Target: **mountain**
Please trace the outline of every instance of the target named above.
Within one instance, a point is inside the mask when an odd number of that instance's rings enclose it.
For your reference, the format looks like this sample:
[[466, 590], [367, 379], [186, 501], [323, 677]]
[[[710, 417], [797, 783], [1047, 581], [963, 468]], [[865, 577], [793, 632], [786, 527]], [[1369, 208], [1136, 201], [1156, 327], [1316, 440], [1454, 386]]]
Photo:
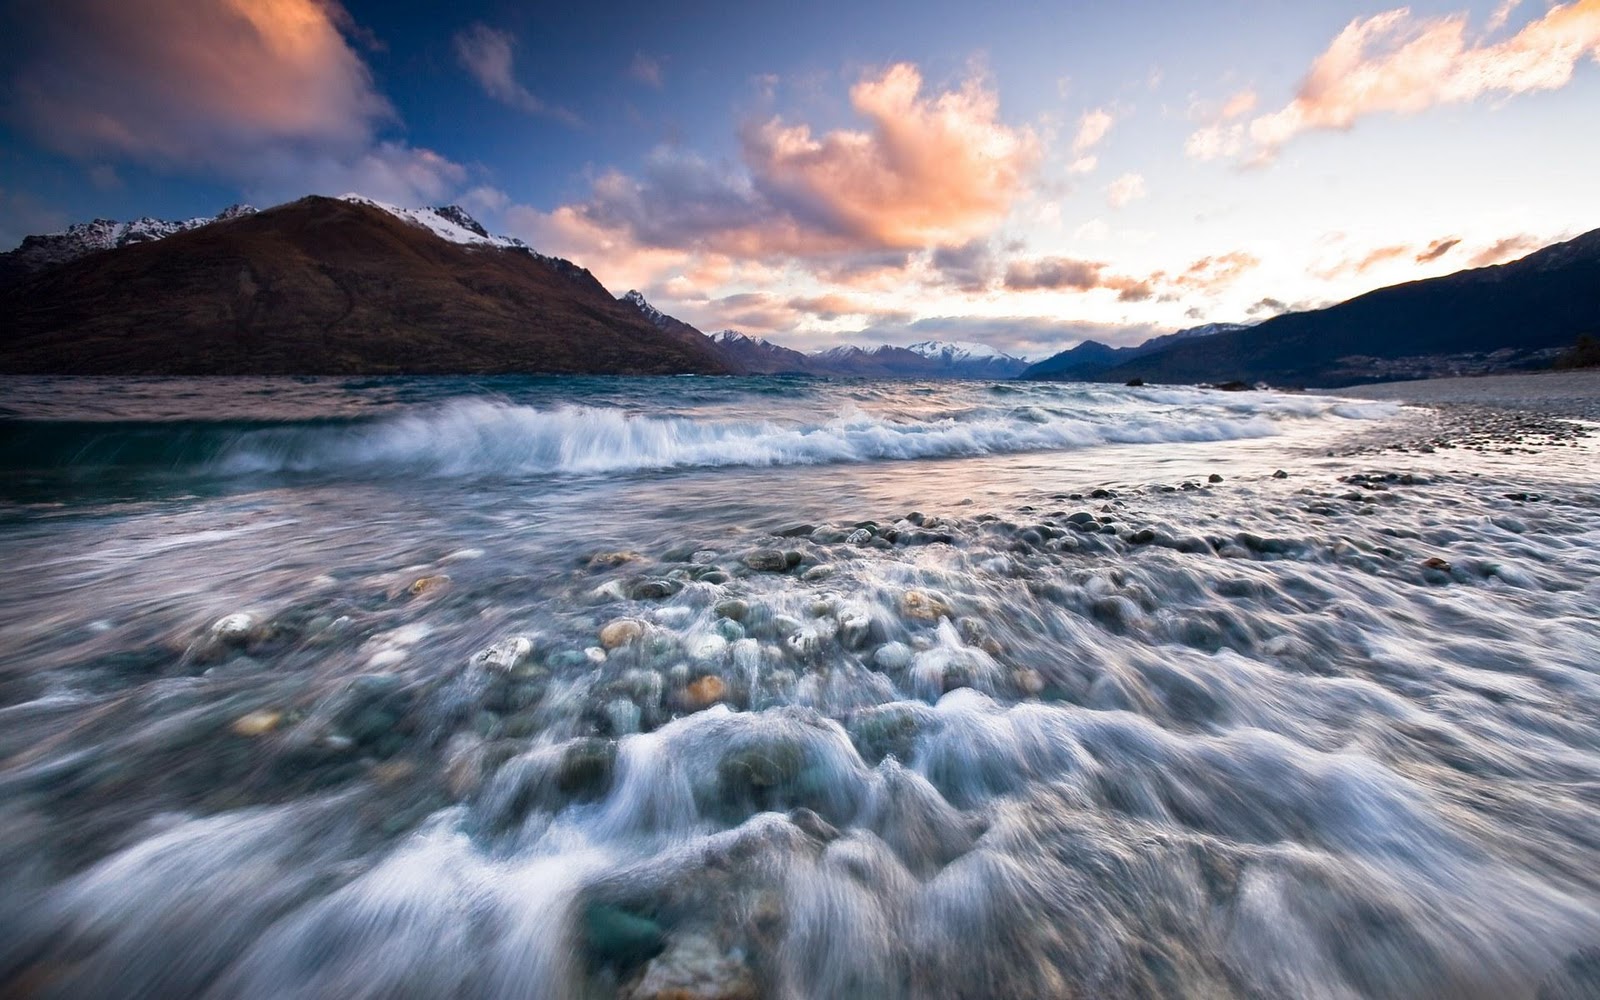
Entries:
[[930, 340], [909, 345], [908, 350], [934, 362], [946, 377], [989, 379], [1010, 379], [1020, 374], [1029, 366], [1027, 361], [1004, 353], [988, 345], [965, 341], [945, 342]]
[[1383, 288], [1323, 309], [1277, 316], [1250, 328], [1219, 333], [1201, 340], [1174, 343], [1158, 351], [1119, 363], [1093, 377], [1111, 382], [1137, 378], [1160, 382], [1251, 381], [1323, 387], [1539, 365], [1574, 343], [1579, 335], [1600, 331], [1600, 229], [1511, 262]]
[[144, 217], [129, 222], [101, 219], [75, 224], [63, 232], [27, 236], [17, 249], [0, 254], [0, 286], [92, 253], [140, 243], [156, 241], [177, 233], [255, 213], [252, 206], [235, 204], [213, 217], [199, 217], [186, 220], [166, 220]]
[[1161, 351], [1178, 343], [1248, 329], [1245, 324], [1212, 323], [1156, 337], [1134, 346], [1115, 348], [1096, 341], [1085, 341], [1027, 368], [1019, 377], [1030, 380], [1085, 381], [1097, 380], [1101, 375], [1135, 359]]
[[813, 374], [809, 359], [805, 354], [773, 343], [762, 338], [756, 338], [731, 330], [725, 330], [711, 336], [712, 340], [728, 362], [744, 372], [754, 374]]
[[929, 359], [907, 349], [888, 345], [866, 348], [854, 345], [845, 345], [810, 354], [807, 359], [812, 370], [820, 374], [853, 377], [883, 377], [894, 378], [915, 377], [936, 378], [937, 364]]
[[720, 359], [726, 371], [730, 373], [744, 373], [751, 370], [718, 346], [713, 340], [691, 325], [666, 314], [655, 308], [636, 290], [630, 290], [617, 300], [628, 309], [638, 314], [668, 338], [691, 350], [698, 351], [709, 350]]
[[151, 229], [152, 239], [121, 239], [22, 275], [0, 288], [0, 313], [9, 319], [0, 333], [0, 373], [126, 374], [723, 373], [730, 369], [709, 342], [669, 335], [611, 296], [587, 270], [562, 259], [538, 255], [519, 241], [490, 235], [459, 207], [407, 210], [352, 196], [342, 199], [317, 197], [173, 230]]
[[1010, 379], [1027, 367], [1026, 362], [983, 345], [961, 342], [924, 341], [907, 347], [884, 345], [869, 348], [851, 345], [837, 347], [810, 354], [808, 360], [813, 371], [836, 376], [943, 379]]

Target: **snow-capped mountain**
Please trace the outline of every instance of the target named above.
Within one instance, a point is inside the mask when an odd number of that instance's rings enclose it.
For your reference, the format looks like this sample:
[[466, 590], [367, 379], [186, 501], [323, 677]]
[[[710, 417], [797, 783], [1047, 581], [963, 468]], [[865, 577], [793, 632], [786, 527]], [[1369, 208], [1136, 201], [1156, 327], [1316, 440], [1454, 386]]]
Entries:
[[403, 220], [426, 229], [449, 242], [471, 246], [485, 246], [531, 252], [531, 248], [522, 240], [510, 237], [492, 235], [460, 206], [452, 205], [407, 209], [353, 193], [342, 196], [340, 200], [375, 207]]
[[146, 216], [128, 222], [100, 219], [74, 224], [62, 232], [27, 236], [16, 249], [1, 255], [7, 270], [25, 275], [74, 260], [88, 254], [156, 240], [213, 223], [254, 214], [256, 210], [248, 205], [236, 204], [211, 217], [198, 217], [185, 220], [164, 220]]
[[987, 345], [968, 341], [950, 341], [927, 340], [909, 345], [906, 349], [931, 359], [942, 359], [951, 363], [978, 359], [1001, 358], [1010, 357], [997, 349]]
[[975, 342], [961, 341], [947, 342], [931, 340], [912, 344], [906, 349], [937, 363], [961, 377], [980, 378], [1010, 378], [1029, 367], [1026, 360], [1005, 353], [991, 346]]
[[[63, 232], [27, 236], [18, 248], [0, 255], [0, 278], [18, 277], [60, 265], [92, 253], [161, 240], [181, 232], [256, 214], [256, 208], [238, 203], [213, 216], [171, 221], [146, 216], [129, 222], [101, 219], [73, 225]], [[492, 235], [460, 206], [452, 205], [407, 209], [349, 193], [338, 200], [374, 207], [451, 242], [466, 246], [482, 246], [537, 254], [520, 239]], [[556, 258], [543, 258], [554, 263]]]
[[427, 374], [431, 373], [726, 374], [733, 369], [700, 333], [659, 329], [573, 262], [535, 255], [512, 241], [485, 236], [470, 215], [449, 209], [398, 211], [363, 200], [310, 196], [257, 213], [174, 232], [168, 227], [141, 226], [134, 231], [159, 237], [129, 249], [121, 232], [106, 226], [85, 230], [113, 247], [0, 283], [0, 315], [7, 319], [0, 339], [0, 372], [71, 374]]
[[673, 317], [668, 316], [650, 304], [639, 290], [631, 289], [619, 298], [624, 303], [631, 306], [637, 310], [648, 320], [659, 328], [663, 328], [669, 321], [675, 321]]
[[811, 356], [815, 366], [831, 374], [871, 376], [976, 379], [1009, 379], [1027, 368], [1027, 361], [1006, 355], [986, 345], [967, 342], [924, 341], [907, 347], [884, 345], [871, 348], [849, 345], [818, 351]]

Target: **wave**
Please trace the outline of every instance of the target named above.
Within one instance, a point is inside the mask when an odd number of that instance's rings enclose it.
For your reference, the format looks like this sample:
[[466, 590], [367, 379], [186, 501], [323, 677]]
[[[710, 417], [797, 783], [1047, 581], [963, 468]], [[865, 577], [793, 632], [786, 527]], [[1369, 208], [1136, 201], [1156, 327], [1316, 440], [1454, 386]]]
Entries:
[[0, 463], [8, 467], [142, 467], [223, 477], [268, 474], [515, 476], [535, 474], [598, 475], [694, 467], [808, 465], [964, 457], [1142, 443], [1221, 441], [1274, 435], [1286, 419], [1375, 416], [1388, 410], [1309, 398], [1194, 406], [1194, 399], [1171, 399], [1172, 407], [1036, 406], [980, 407], [929, 414], [884, 416], [853, 408], [820, 423], [641, 415], [620, 408], [570, 405], [543, 408], [472, 397], [373, 419], [304, 421], [276, 424], [95, 424], [87, 422], [9, 426], [0, 445]]

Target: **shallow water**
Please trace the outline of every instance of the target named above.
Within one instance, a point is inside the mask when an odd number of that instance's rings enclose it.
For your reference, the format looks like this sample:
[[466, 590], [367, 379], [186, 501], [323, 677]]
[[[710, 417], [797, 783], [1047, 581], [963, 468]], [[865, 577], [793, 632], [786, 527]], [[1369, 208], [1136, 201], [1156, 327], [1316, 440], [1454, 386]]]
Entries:
[[1600, 502], [1592, 444], [1507, 456], [1451, 452], [1348, 458], [1349, 444], [1409, 421], [1396, 406], [1294, 395], [1048, 385], [960, 385], [773, 379], [8, 381], [0, 433], [0, 552], [13, 577], [0, 608], [0, 993], [35, 996], [969, 997], [1012, 996], [1582, 997], [1600, 995]]

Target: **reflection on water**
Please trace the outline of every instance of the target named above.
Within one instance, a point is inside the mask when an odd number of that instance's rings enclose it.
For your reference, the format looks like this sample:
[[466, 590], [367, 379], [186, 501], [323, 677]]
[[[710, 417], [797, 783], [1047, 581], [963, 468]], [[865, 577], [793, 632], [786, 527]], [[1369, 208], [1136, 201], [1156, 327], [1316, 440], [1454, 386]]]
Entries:
[[16, 580], [0, 603], [0, 993], [36, 996], [970, 997], [975, 996], [1593, 997], [1600, 965], [1599, 503], [1587, 448], [1527, 464], [1440, 454], [1377, 470], [1326, 457], [1333, 440], [1395, 414], [1308, 397], [1071, 387], [696, 379], [495, 382], [299, 382], [19, 384], [0, 455], [9, 470], [0, 551]]

